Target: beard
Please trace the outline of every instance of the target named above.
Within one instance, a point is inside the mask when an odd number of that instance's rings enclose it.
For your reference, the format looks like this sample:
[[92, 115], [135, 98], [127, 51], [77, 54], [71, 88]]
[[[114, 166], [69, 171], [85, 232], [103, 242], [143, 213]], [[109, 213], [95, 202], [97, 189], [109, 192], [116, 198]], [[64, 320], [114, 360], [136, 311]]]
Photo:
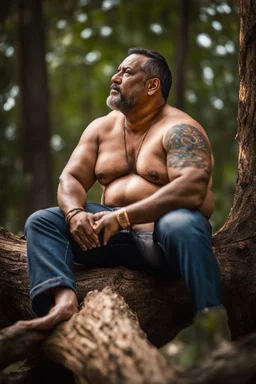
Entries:
[[110, 88], [119, 92], [119, 94], [117, 95], [109, 95], [106, 101], [107, 106], [113, 110], [116, 110], [121, 112], [125, 114], [126, 113], [130, 112], [133, 107], [136, 103], [137, 99], [136, 93], [131, 94], [128, 98], [124, 96], [119, 86], [116, 85]]

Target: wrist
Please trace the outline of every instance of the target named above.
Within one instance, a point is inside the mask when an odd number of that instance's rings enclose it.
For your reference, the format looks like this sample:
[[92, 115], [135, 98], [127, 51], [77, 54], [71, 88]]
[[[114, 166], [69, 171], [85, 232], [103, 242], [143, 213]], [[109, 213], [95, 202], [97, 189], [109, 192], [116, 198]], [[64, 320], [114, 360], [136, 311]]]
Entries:
[[76, 207], [78, 208], [74, 208], [68, 211], [65, 216], [65, 220], [66, 224], [69, 224], [72, 217], [73, 217], [77, 214], [81, 212], [85, 212], [84, 208]]
[[120, 209], [116, 211], [115, 212], [116, 218], [119, 225], [123, 230], [126, 230], [131, 228], [131, 226], [128, 214], [125, 209]]

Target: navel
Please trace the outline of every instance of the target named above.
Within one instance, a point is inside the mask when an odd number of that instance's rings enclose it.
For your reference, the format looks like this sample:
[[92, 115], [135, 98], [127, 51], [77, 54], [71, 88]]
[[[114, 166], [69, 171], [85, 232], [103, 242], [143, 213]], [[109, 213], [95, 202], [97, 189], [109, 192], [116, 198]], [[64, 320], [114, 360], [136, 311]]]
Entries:
[[97, 179], [99, 180], [103, 180], [104, 174], [102, 172], [98, 172], [96, 175]]

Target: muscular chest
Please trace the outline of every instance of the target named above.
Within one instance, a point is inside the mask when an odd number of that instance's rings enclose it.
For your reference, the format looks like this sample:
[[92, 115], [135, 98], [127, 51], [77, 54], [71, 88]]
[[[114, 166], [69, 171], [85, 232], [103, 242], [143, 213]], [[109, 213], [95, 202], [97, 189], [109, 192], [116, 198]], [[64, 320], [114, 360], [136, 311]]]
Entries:
[[95, 169], [96, 177], [102, 185], [107, 185], [112, 182], [112, 181], [132, 173], [137, 174], [148, 181], [162, 185], [168, 183], [168, 178], [166, 166], [166, 156], [161, 144], [161, 138], [151, 134], [151, 137], [141, 137], [132, 139], [124, 136], [123, 131], [118, 135], [112, 136], [100, 143], [97, 161]]

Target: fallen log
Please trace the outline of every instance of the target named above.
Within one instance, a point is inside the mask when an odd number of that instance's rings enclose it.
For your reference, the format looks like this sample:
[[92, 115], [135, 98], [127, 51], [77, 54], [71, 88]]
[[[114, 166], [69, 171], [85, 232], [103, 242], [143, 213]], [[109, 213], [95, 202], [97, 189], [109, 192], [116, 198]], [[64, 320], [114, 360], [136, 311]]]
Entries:
[[[81, 302], [88, 292], [96, 290], [101, 291], [107, 286], [111, 288], [114, 295], [121, 295], [134, 313], [147, 337], [154, 345], [159, 347], [168, 342], [182, 328], [191, 322], [193, 316], [192, 307], [182, 280], [168, 281], [162, 281], [148, 274], [129, 270], [123, 267], [104, 269], [89, 269], [82, 266], [76, 266], [76, 275], [79, 301]], [[142, 370], [141, 381], [134, 381], [123, 372], [124, 383], [154, 383], [154, 377], [158, 377], [158, 383], [190, 384], [195, 383], [221, 383], [223, 377], [233, 383], [250, 383], [251, 377], [255, 377], [255, 335], [246, 343], [223, 347], [205, 361], [203, 366], [193, 370], [181, 372], [170, 367], [154, 347], [142, 336], [137, 324], [138, 337], [142, 339], [146, 346], [143, 354], [136, 350], [142, 357], [134, 371]], [[253, 257], [249, 246], [243, 247], [238, 243], [225, 248], [223, 240], [219, 247], [216, 238], [214, 243], [220, 266], [224, 290], [224, 303], [228, 310], [232, 334], [236, 336], [243, 336], [256, 322], [256, 314], [254, 310], [255, 297], [252, 276]], [[28, 319], [34, 316], [31, 310], [29, 300], [29, 283], [27, 275], [26, 250], [26, 241], [2, 229], [0, 229], [0, 270], [1, 276], [0, 289], [1, 327], [9, 325], [20, 319]], [[72, 365], [76, 358], [68, 359], [70, 353], [71, 341], [67, 335], [74, 329], [87, 329], [78, 324], [89, 321], [87, 306], [84, 311], [69, 322], [61, 324], [52, 335], [43, 344], [45, 355], [55, 361], [59, 361], [74, 372], [76, 376], [81, 376], [84, 383], [105, 382], [107, 366], [113, 366], [113, 378], [108, 383], [121, 383], [116, 373], [122, 368], [125, 372], [129, 372], [122, 358], [114, 358], [108, 363], [110, 345], [110, 341], [117, 339], [113, 337], [101, 348], [89, 348], [90, 337], [86, 335], [88, 359], [83, 356], [84, 344], [75, 343], [74, 350], [81, 354], [79, 367]], [[29, 350], [34, 352], [42, 347], [42, 340], [48, 335], [26, 335], [22, 338], [8, 337], [8, 330], [2, 330], [0, 344], [3, 349], [0, 358], [3, 363], [2, 367], [14, 360], [20, 359], [29, 356]], [[150, 376], [148, 369], [137, 368], [146, 365], [150, 366], [159, 364], [160, 369], [159, 378], [155, 372], [150, 380], [144, 380], [144, 376]], [[94, 359], [98, 362], [99, 366], [96, 374], [93, 364]], [[19, 340], [19, 346], [25, 347], [18, 350], [13, 344]], [[97, 305], [93, 304], [91, 308], [92, 312], [97, 313]], [[8, 352], [12, 350], [16, 350], [15, 356]], [[229, 248], [229, 257], [224, 256]], [[69, 341], [64, 348], [66, 337]], [[75, 340], [84, 338], [73, 336]], [[93, 340], [98, 339], [96, 333]], [[154, 358], [149, 358], [151, 352]], [[8, 356], [6, 361], [2, 356]], [[133, 345], [132, 338], [129, 342]], [[147, 347], [152, 352], [146, 351]], [[126, 311], [130, 312], [127, 306]]]
[[[144, 332], [140, 329], [139, 324], [154, 344], [159, 346], [170, 340], [178, 330], [192, 319], [192, 310], [182, 280], [163, 282], [147, 274], [128, 270], [124, 268], [98, 269], [93, 270], [77, 266], [76, 273], [78, 292], [80, 302], [87, 295], [84, 306], [80, 312], [67, 322], [60, 324], [50, 336], [46, 333], [37, 333], [15, 334], [12, 327], [2, 330], [0, 334], [0, 355], [1, 369], [16, 360], [20, 360], [43, 351], [45, 357], [63, 365], [74, 373], [77, 382], [90, 383], [107, 383], [166, 383], [179, 384], [232, 382], [233, 383], [249, 383], [256, 374], [256, 336], [254, 335], [241, 342], [223, 345], [197, 367], [193, 369], [182, 371], [170, 366], [154, 346], [150, 344]], [[29, 301], [29, 285], [27, 276], [26, 241], [2, 229], [0, 235], [0, 270], [2, 278], [0, 291], [1, 315], [7, 323], [32, 317]], [[124, 296], [125, 301], [118, 295]], [[6, 382], [6, 375], [2, 382]]]
[[[14, 326], [0, 331], [0, 370], [9, 365], [14, 360], [23, 359], [42, 350], [46, 357], [63, 365], [74, 373], [76, 377], [76, 382], [82, 383], [86, 380], [103, 383], [110, 382], [128, 383], [131, 379], [135, 382], [143, 382], [142, 379], [154, 383], [164, 382], [166, 375], [170, 375], [171, 371], [166, 360], [148, 341], [145, 334], [141, 331], [137, 318], [132, 312], [121, 296], [114, 292], [109, 287], [100, 292], [94, 291], [89, 293], [85, 300], [83, 308], [68, 321], [60, 324], [48, 338], [49, 334], [41, 332], [22, 332]], [[21, 348], [25, 344], [27, 348]], [[150, 360], [150, 364], [144, 363]], [[46, 339], [42, 346], [42, 341]]]
[[[141, 327], [147, 335], [149, 340], [156, 346], [160, 346], [171, 340], [178, 331], [191, 322], [193, 315], [192, 307], [182, 280], [178, 279], [174, 281], [162, 281], [146, 273], [129, 270], [123, 267], [113, 268], [100, 268], [90, 269], [83, 266], [76, 265], [75, 275], [76, 274], [78, 297], [80, 303], [88, 293], [94, 290], [102, 290], [107, 286], [122, 296], [137, 316]], [[20, 319], [31, 319], [34, 315], [30, 308], [29, 293], [29, 283], [27, 274], [26, 251], [26, 241], [6, 231], [2, 228], [0, 231], [0, 272], [1, 276], [0, 289], [0, 306], [1, 310], [0, 320], [1, 328], [8, 326]]]
[[[140, 384], [144, 383], [151, 384], [219, 384], [228, 382], [234, 384], [252, 384], [256, 376], [256, 333], [237, 343], [220, 342], [219, 347], [191, 369], [181, 370], [171, 365], [147, 339], [145, 333], [141, 330], [136, 316], [132, 312], [122, 297], [108, 287], [100, 292], [95, 291], [88, 294], [84, 302], [83, 308], [68, 321], [62, 323], [46, 338], [47, 334], [31, 332], [15, 334], [15, 327], [10, 327], [0, 332], [0, 356], [1, 368], [9, 363], [14, 358], [26, 358], [26, 352], [35, 353], [40, 351], [49, 359], [61, 364], [73, 372], [76, 383]], [[19, 348], [26, 340], [26, 348]], [[0, 381], [7, 383], [1, 375]], [[17, 346], [20, 354], [17, 356]]]
[[[87, 293], [94, 290], [101, 290], [108, 286], [123, 297], [132, 310], [137, 315], [141, 327], [151, 342], [158, 347], [164, 345], [176, 335], [180, 329], [191, 323], [193, 316], [193, 311], [182, 279], [163, 281], [146, 273], [129, 270], [123, 267], [111, 268], [87, 268], [83, 266], [76, 265], [75, 271], [79, 303], [83, 300]], [[233, 340], [256, 331], [256, 301], [255, 278], [255, 267], [254, 256], [256, 247], [254, 238], [232, 243], [227, 233], [228, 245], [221, 233], [213, 238], [215, 251], [220, 267], [223, 289], [223, 303], [227, 310], [229, 317], [229, 322]], [[34, 315], [30, 307], [26, 257], [26, 244], [25, 240], [0, 228], [0, 329], [10, 325], [19, 319], [31, 319]]]

